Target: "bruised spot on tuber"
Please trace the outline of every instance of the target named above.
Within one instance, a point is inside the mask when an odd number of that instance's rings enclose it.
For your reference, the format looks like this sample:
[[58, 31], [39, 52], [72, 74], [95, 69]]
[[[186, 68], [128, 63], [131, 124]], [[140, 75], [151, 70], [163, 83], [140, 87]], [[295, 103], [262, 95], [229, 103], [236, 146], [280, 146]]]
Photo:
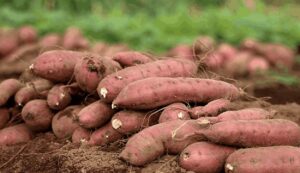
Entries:
[[34, 120], [34, 116], [30, 113], [26, 114], [26, 116], [24, 118], [24, 119], [29, 120]]

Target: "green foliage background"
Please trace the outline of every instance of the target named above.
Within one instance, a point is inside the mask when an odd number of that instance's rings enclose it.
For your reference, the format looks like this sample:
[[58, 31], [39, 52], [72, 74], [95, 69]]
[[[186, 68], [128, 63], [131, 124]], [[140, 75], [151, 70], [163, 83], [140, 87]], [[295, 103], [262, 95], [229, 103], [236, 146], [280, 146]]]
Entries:
[[68, 26], [76, 26], [80, 28], [89, 39], [93, 41], [100, 40], [112, 43], [116, 43], [121, 42], [127, 44], [134, 49], [150, 51], [161, 52], [166, 50], [178, 43], [187, 43], [191, 44], [198, 35], [209, 35], [220, 41], [225, 41], [233, 44], [237, 44], [245, 38], [249, 37], [268, 42], [278, 42], [293, 47], [300, 43], [300, 25], [298, 13], [300, 5], [297, 0], [288, 0], [284, 2], [277, 0], [256, 1], [256, 9], [248, 9], [241, 0], [192, 0], [188, 1], [180, 0], [85, 0], [13, 0], [9, 1], [5, 0], [0, 0], [0, 27], [17, 27], [28, 24], [35, 26], [42, 35], [51, 32], [57, 32], [62, 33]]

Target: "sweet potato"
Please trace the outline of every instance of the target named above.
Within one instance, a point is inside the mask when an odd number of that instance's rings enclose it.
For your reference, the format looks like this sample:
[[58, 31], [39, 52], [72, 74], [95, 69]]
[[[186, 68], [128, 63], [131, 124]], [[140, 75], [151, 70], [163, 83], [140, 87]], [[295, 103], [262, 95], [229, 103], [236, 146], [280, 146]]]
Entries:
[[191, 60], [193, 61], [194, 59], [193, 54], [193, 50], [191, 46], [183, 44], [180, 44], [176, 46], [168, 52], [168, 56], [179, 58], [181, 58]]
[[110, 46], [105, 43], [101, 42], [96, 42], [91, 49], [91, 52], [95, 53], [99, 55], [102, 55], [103, 56], [108, 48]]
[[196, 119], [200, 117], [209, 117], [216, 116], [221, 113], [227, 110], [229, 105], [230, 105], [230, 101], [226, 99], [221, 99], [223, 98], [209, 102], [207, 105], [203, 106], [198, 106], [194, 107], [190, 110], [191, 116], [194, 119]]
[[150, 77], [160, 76], [163, 77], [190, 77], [196, 74], [197, 70], [197, 67], [195, 63], [191, 61], [180, 59], [167, 59], [165, 60], [160, 60], [148, 63], [130, 67], [121, 70], [115, 73], [109, 75], [102, 80], [99, 84], [97, 90], [99, 95], [102, 100], [110, 104], [113, 100], [125, 86], [132, 82]]
[[54, 84], [50, 81], [45, 79], [37, 79], [37, 80], [30, 82], [26, 83], [24, 87], [19, 90], [15, 95], [15, 101], [19, 106], [23, 106], [24, 105], [31, 100], [36, 99], [42, 98], [46, 98], [48, 93], [48, 91], [53, 85]]
[[215, 46], [215, 42], [212, 37], [206, 36], [200, 36], [202, 37], [198, 37], [194, 44], [193, 49], [196, 56], [202, 56], [202, 54], [204, 54], [208, 52], [213, 50]]
[[121, 139], [125, 136], [124, 135], [115, 130], [112, 126], [110, 122], [104, 126], [98, 129], [91, 134], [90, 139], [88, 142], [89, 145], [95, 145], [99, 146], [111, 143]]
[[69, 81], [72, 77], [73, 76], [74, 68], [77, 62], [83, 55], [84, 54], [80, 52], [61, 50], [51, 50], [53, 51], [48, 51], [41, 54], [36, 58], [34, 62], [30, 67], [36, 75], [37, 75], [43, 78], [56, 82], [65, 82]]
[[34, 42], [38, 39], [38, 35], [36, 29], [31, 26], [24, 26], [18, 29], [18, 36], [21, 43], [30, 43]]
[[278, 66], [283, 66], [290, 67], [294, 64], [295, 58], [294, 59], [295, 55], [294, 52], [290, 49], [282, 45], [278, 44], [259, 44], [256, 48], [257, 52], [261, 55], [265, 57], [271, 64]]
[[165, 107], [161, 114], [159, 118], [159, 123], [168, 122], [166, 121], [181, 120], [186, 120], [191, 119], [189, 113], [188, 109], [186, 105], [182, 103], [174, 103]]
[[219, 173], [223, 171], [224, 170], [224, 166], [226, 159], [229, 155], [235, 151], [235, 148], [225, 146], [217, 145], [212, 143], [206, 142], [198, 142], [190, 145], [185, 148], [180, 155], [179, 160], [179, 165], [183, 168], [189, 171], [192, 171], [196, 173]]
[[74, 27], [69, 27], [66, 31], [63, 38], [63, 47], [67, 49], [72, 50], [83, 49], [88, 48], [89, 45], [87, 41], [83, 36], [81, 32], [78, 28]]
[[159, 115], [158, 113], [144, 112], [132, 111], [124, 110], [118, 112], [112, 117], [111, 122], [113, 128], [120, 133], [129, 135], [137, 132], [143, 129], [152, 125], [157, 124], [158, 119]]
[[121, 67], [119, 63], [110, 59], [91, 54], [89, 55], [85, 55], [82, 59], [77, 62], [74, 69], [74, 73], [75, 79], [81, 89], [90, 93], [96, 92], [97, 87], [99, 83], [104, 77], [121, 69]]
[[15, 32], [13, 31], [6, 31], [0, 35], [0, 56], [4, 57], [8, 55], [14, 51], [16, 50], [19, 45], [19, 41], [17, 36]]
[[0, 84], [0, 106], [2, 106], [6, 104], [6, 103], [9, 99], [11, 97], [22, 87], [22, 85], [18, 80], [14, 79], [7, 79], [3, 81]]
[[248, 74], [247, 66], [251, 60], [252, 54], [248, 52], [241, 52], [237, 54], [236, 55], [236, 56], [231, 59], [232, 60], [226, 62], [225, 66], [225, 70], [229, 75], [236, 76], [243, 76], [247, 74]]
[[39, 77], [32, 72], [33, 71], [28, 68], [26, 68], [21, 74], [19, 77], [19, 81], [23, 83], [25, 83], [33, 81], [39, 78]]
[[35, 99], [37, 100], [33, 100], [27, 103], [22, 110], [22, 114], [21, 112], [22, 117], [25, 122], [25, 123], [32, 131], [39, 132], [49, 130], [49, 129], [51, 126], [52, 119], [54, 115], [54, 114], [50, 109], [47, 104], [46, 100]]
[[10, 114], [8, 109], [4, 108], [0, 108], [0, 128], [1, 130], [4, 126], [5, 128], [5, 126], [8, 122], [10, 118]]
[[50, 108], [56, 110], [61, 110], [65, 108], [71, 103], [72, 99], [72, 98], [66, 86], [62, 84], [56, 84], [49, 92], [47, 98], [47, 102]]
[[75, 143], [80, 143], [84, 141], [87, 141], [85, 142], [89, 141], [89, 139], [91, 135], [92, 132], [89, 130], [82, 127], [77, 127], [79, 128], [76, 128], [72, 135], [72, 142]]
[[217, 50], [218, 54], [223, 57], [224, 62], [225, 61], [229, 61], [237, 55], [238, 51], [236, 48], [229, 44], [223, 43], [221, 44], [220, 44]]
[[209, 69], [217, 71], [218, 70], [224, 65], [224, 58], [219, 54], [215, 52], [210, 52], [212, 53], [207, 53], [206, 55], [202, 57], [203, 62], [208, 68]]
[[47, 97], [47, 102], [50, 108], [56, 110], [61, 110], [65, 108], [71, 103], [73, 94], [74, 95], [78, 95], [82, 94], [80, 93], [81, 91], [77, 83], [75, 83], [68, 85], [58, 84], [56, 85], [52, 88], [50, 90]]
[[29, 128], [24, 124], [19, 124], [17, 125], [11, 126], [0, 130], [0, 146], [9, 145], [13, 145], [21, 143], [25, 143], [27, 142], [33, 138], [33, 134]]
[[61, 44], [61, 40], [62, 40], [60, 36], [60, 35], [53, 33], [51, 34], [49, 34], [45, 36], [40, 40], [39, 44], [40, 44], [42, 48], [47, 48], [51, 47], [60, 46]]
[[129, 51], [129, 49], [127, 45], [121, 44], [115, 44], [110, 46], [106, 49], [106, 50], [104, 54], [104, 56], [108, 57], [112, 57], [114, 55], [119, 52]]
[[221, 122], [211, 125], [207, 130], [202, 133], [208, 140], [218, 144], [223, 144], [232, 146], [243, 147], [256, 147], [260, 146], [262, 147], [266, 146], [283, 145], [292, 145], [296, 146], [300, 144], [300, 128], [297, 124], [293, 122], [288, 120], [278, 119], [269, 119], [267, 120], [247, 120], [225, 121]]
[[234, 111], [227, 111], [218, 115], [219, 116], [213, 117], [201, 117], [196, 120], [201, 121], [202, 121], [208, 124], [214, 124], [219, 122], [237, 120], [257, 120], [270, 119], [274, 117], [275, 111], [267, 111], [263, 109], [259, 108], [245, 108], [245, 109]]
[[270, 147], [263, 147], [243, 149], [238, 150], [233, 153], [227, 158], [225, 166], [225, 172], [228, 173], [287, 173], [295, 173], [300, 172], [300, 148], [291, 146], [274, 146]]
[[124, 51], [126, 52], [121, 52], [117, 53], [113, 56], [113, 60], [117, 61], [119, 63], [124, 67], [133, 66], [139, 64], [144, 64], [153, 61], [153, 60], [150, 56], [140, 52], [134, 51]]
[[144, 129], [130, 138], [129, 139], [124, 149], [120, 154], [120, 158], [134, 165], [141, 166], [146, 164], [156, 159], [160, 156], [167, 152], [176, 154], [181, 152], [187, 146], [191, 144], [204, 139], [201, 135], [194, 135], [195, 133], [200, 131], [202, 127], [198, 123], [196, 120], [178, 120], [176, 121], [171, 121], [154, 125]]
[[96, 128], [101, 126], [108, 122], [111, 118], [114, 113], [110, 106], [105, 103], [100, 101], [97, 101], [87, 106], [80, 111], [77, 116], [78, 116], [78, 120], [80, 125], [83, 127], [88, 128]]
[[250, 74], [255, 74], [261, 72], [263, 72], [269, 69], [270, 67], [268, 61], [261, 57], [255, 57], [253, 58], [248, 62], [247, 69]]
[[160, 77], [152, 77], [133, 82], [126, 86], [113, 101], [112, 106], [114, 108], [146, 109], [154, 108], [172, 103], [179, 102], [209, 102], [216, 99], [225, 98], [231, 100], [238, 98], [241, 94], [238, 88], [231, 84], [221, 81], [209, 79], [189, 78], [182, 78]]
[[72, 106], [70, 106], [59, 112], [53, 117], [52, 122], [52, 128], [53, 132], [57, 138], [66, 138], [71, 137], [76, 128], [80, 127], [79, 126], [78, 122], [76, 120], [76, 116], [78, 113], [82, 108], [82, 106], [76, 105]]

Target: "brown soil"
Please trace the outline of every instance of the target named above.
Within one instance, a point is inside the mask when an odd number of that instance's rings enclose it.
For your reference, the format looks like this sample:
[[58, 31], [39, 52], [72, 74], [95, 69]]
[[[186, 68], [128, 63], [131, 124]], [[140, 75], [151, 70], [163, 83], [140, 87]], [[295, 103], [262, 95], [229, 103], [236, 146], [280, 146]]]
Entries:
[[[33, 173], [38, 172], [53, 173], [62, 172], [66, 173], [76, 172], [87, 173], [91, 172], [96, 173], [122, 172], [143, 173], [154, 172], [165, 173], [186, 172], [184, 169], [180, 168], [177, 162], [177, 156], [166, 155], [150, 164], [143, 167], [138, 167], [132, 166], [118, 159], [118, 155], [126, 143], [126, 140], [116, 142], [104, 147], [89, 147], [84, 144], [74, 144], [67, 140], [59, 140], [50, 132], [48, 133], [40, 134], [33, 140], [26, 144], [9, 147], [4, 147], [0, 148], [1, 155], [0, 156], [0, 172], [29, 172]], [[273, 105], [264, 101], [239, 101], [234, 103], [233, 102], [231, 109], [235, 110], [250, 107], [261, 107], [270, 110], [276, 110], [277, 112], [274, 118], [282, 118], [291, 120], [297, 122], [300, 126], [300, 105], [295, 103], [283, 105]]]

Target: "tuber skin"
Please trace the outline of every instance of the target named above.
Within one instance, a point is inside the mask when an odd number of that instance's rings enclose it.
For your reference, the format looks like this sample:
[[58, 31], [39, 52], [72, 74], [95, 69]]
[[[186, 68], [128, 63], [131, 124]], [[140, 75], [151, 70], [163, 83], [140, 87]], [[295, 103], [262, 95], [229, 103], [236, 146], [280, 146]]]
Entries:
[[61, 45], [62, 44], [61, 41], [62, 39], [60, 35], [53, 33], [51, 34], [49, 34], [45, 36], [40, 40], [39, 44], [42, 48], [57, 47]]
[[166, 121], [181, 120], [186, 120], [191, 119], [189, 112], [189, 111], [186, 105], [182, 103], [174, 103], [165, 107], [161, 114], [159, 118], [159, 123], [168, 122]]
[[298, 146], [300, 143], [300, 127], [295, 123], [291, 121], [282, 119], [265, 119], [263, 120], [245, 120], [225, 121], [214, 124], [210, 126], [204, 131], [201, 132], [201, 135], [203, 135], [210, 141], [217, 144], [221, 144], [230, 146], [243, 147], [260, 147], [280, 145], [285, 145]]
[[79, 128], [76, 128], [72, 135], [72, 142], [75, 143], [79, 143], [88, 142], [90, 138], [92, 132], [91, 131], [87, 129], [82, 127], [77, 127]]
[[159, 113], [143, 112], [128, 110], [122, 110], [113, 115], [112, 119], [111, 120], [111, 124], [114, 129], [119, 132], [119, 133], [128, 135], [136, 133], [143, 129], [158, 123]]
[[38, 38], [38, 34], [36, 30], [36, 29], [31, 26], [24, 26], [18, 29], [18, 36], [21, 43], [26, 44], [35, 42]]
[[197, 120], [176, 120], [157, 124], [144, 129], [131, 137], [128, 141], [124, 149], [120, 154], [120, 158], [133, 165], [142, 166], [156, 159], [162, 155], [167, 152], [169, 153], [176, 154], [180, 153], [184, 148], [193, 143], [204, 140], [203, 136], [199, 135], [195, 135], [195, 132], [201, 133], [200, 132], [202, 128], [201, 122], [197, 122]]
[[70, 106], [59, 112], [53, 117], [52, 122], [52, 130], [56, 137], [59, 138], [67, 138], [71, 137], [76, 128], [80, 127], [79, 126], [78, 122], [76, 120], [76, 116], [78, 113], [82, 108], [82, 106], [76, 105], [72, 105], [74, 106]]
[[227, 159], [225, 165], [225, 172], [228, 173], [254, 173], [252, 172], [259, 173], [293, 173], [300, 172], [300, 151], [299, 147], [287, 146], [273, 146], [271, 147], [260, 147], [254, 148], [240, 149], [231, 154]]
[[61, 110], [65, 108], [71, 103], [72, 99], [72, 95], [80, 94], [81, 91], [76, 83], [75, 83], [68, 85], [58, 84], [51, 88], [48, 94], [47, 98], [47, 102], [50, 108], [54, 110]]
[[99, 83], [104, 77], [121, 69], [121, 67], [119, 63], [108, 58], [101, 57], [96, 55], [91, 54], [89, 55], [85, 55], [82, 59], [77, 62], [74, 69], [74, 73], [75, 79], [81, 89], [90, 93], [96, 93], [96, 90]]
[[228, 156], [236, 150], [235, 148], [219, 145], [214, 144], [209, 142], [197, 142], [188, 146], [184, 149], [180, 155], [179, 160], [179, 165], [183, 168], [189, 171], [192, 171], [196, 173], [218, 173], [224, 171], [224, 165]]
[[34, 62], [30, 67], [31, 71], [32, 69], [34, 73], [35, 74], [43, 78], [50, 80], [54, 82], [68, 82], [72, 77], [74, 72], [74, 68], [77, 62], [83, 55], [83, 53], [74, 51], [60, 50], [52, 50], [43, 53], [38, 56], [34, 61]]
[[22, 87], [22, 85], [18, 80], [14, 79], [7, 79], [3, 81], [0, 84], [0, 106], [4, 106], [9, 99], [10, 98]]
[[120, 52], [116, 53], [113, 57], [113, 60], [117, 61], [119, 63], [124, 67], [134, 66], [140, 64], [144, 64], [150, 62], [154, 61], [153, 60], [150, 56], [140, 52], [134, 51], [126, 51], [124, 52]]
[[6, 108], [0, 108], [0, 129], [4, 128], [6, 126], [10, 119], [10, 114], [8, 109]]
[[54, 84], [50, 81], [45, 79], [37, 79], [31, 82], [27, 82], [24, 87], [21, 88], [15, 95], [15, 101], [19, 106], [23, 106], [28, 102], [31, 100], [35, 99], [46, 98], [48, 93], [48, 91], [53, 85]]
[[190, 111], [191, 116], [194, 120], [195, 119], [202, 117], [211, 117], [216, 116], [221, 113], [227, 110], [229, 105], [230, 105], [230, 101], [226, 99], [221, 98], [221, 99], [214, 100], [208, 103], [207, 105], [203, 106], [199, 106], [193, 107]]
[[110, 122], [107, 123], [107, 124], [100, 128], [96, 130], [91, 134], [90, 139], [88, 142], [88, 144], [94, 146], [94, 145], [99, 146], [105, 145], [116, 141], [121, 139], [125, 136], [124, 135], [115, 130], [112, 126]]
[[52, 119], [54, 115], [54, 113], [50, 109], [47, 104], [47, 102], [46, 100], [36, 99], [37, 100], [33, 100], [27, 103], [22, 110], [22, 114], [21, 112], [22, 117], [25, 122], [25, 123], [32, 131], [37, 132], [43, 132], [49, 130], [51, 126]]
[[9, 146], [18, 144], [23, 143], [25, 143], [29, 141], [33, 138], [33, 134], [31, 130], [28, 128], [26, 124], [22, 123], [23, 124], [20, 124], [8, 127], [5, 128], [0, 130], [0, 146]]
[[113, 115], [115, 111], [111, 109], [110, 105], [100, 101], [97, 101], [83, 108], [78, 114], [78, 121], [81, 126], [89, 129], [91, 128], [95, 128], [100, 127], [105, 124], [110, 120]]
[[191, 77], [197, 73], [197, 67], [195, 63], [191, 61], [180, 59], [167, 59], [165, 60], [159, 60], [152, 62], [144, 64], [134, 66], [123, 69], [117, 72], [111, 74], [105, 77], [99, 84], [97, 90], [99, 96], [104, 102], [111, 103], [125, 86], [132, 82], [150, 77], [160, 76], [171, 77]]
[[231, 84], [222, 81], [209, 79], [187, 78], [156, 77], [152, 77], [136, 81], [131, 83], [124, 88], [114, 100], [112, 104], [113, 108], [143, 109], [150, 109], [176, 102], [209, 102], [218, 99], [223, 98], [231, 100], [234, 100], [241, 96], [241, 92], [238, 88]]

